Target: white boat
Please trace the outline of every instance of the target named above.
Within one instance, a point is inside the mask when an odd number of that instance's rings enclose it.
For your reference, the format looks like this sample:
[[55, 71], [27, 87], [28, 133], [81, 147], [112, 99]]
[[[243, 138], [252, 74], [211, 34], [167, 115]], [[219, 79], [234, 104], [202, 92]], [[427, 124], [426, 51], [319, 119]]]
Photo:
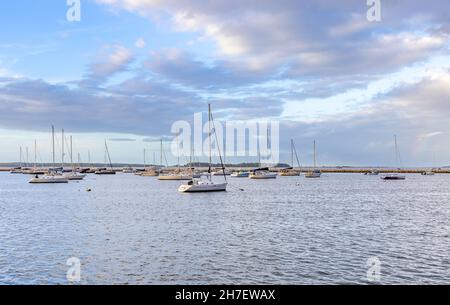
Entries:
[[277, 177], [277, 173], [272, 173], [268, 171], [255, 171], [251, 173], [250, 172], [249, 178], [252, 179], [256, 180], [261, 179], [259, 180], [270, 179], [276, 179]]
[[226, 170], [219, 169], [213, 172], [212, 173], [213, 176], [230, 176], [232, 173], [228, 170], [224, 169]]
[[[211, 105], [209, 103], [208, 107], [209, 119], [208, 117], [209, 125], [209, 171], [208, 180], [201, 180], [193, 179], [186, 184], [181, 185], [178, 190], [179, 192], [186, 193], [214, 192], [225, 192], [227, 189], [226, 175], [224, 175], [225, 183], [216, 183], [212, 181], [211, 167], [212, 163], [212, 154], [211, 150], [212, 146], [212, 128], [211, 124], [213, 120], [211, 109]], [[221, 164], [223, 169], [223, 164]]]
[[127, 168], [123, 168], [122, 171], [124, 173], [133, 173], [134, 171], [135, 170], [131, 167], [125, 167]]
[[11, 174], [22, 174], [23, 172], [22, 168], [18, 167], [20, 168], [15, 168], [11, 170], [10, 171]]
[[318, 169], [317, 168], [316, 148], [316, 141], [314, 141], [314, 170], [307, 172], [305, 175], [306, 178], [321, 178], [322, 174], [322, 172]]
[[211, 181], [207, 180], [199, 180], [193, 179], [195, 180], [192, 180], [186, 184], [180, 186], [179, 191], [180, 192], [186, 193], [205, 192], [221, 192], [226, 191], [227, 185], [227, 183], [215, 183]]
[[240, 172], [235, 172], [231, 174], [231, 177], [236, 178], [247, 178], [251, 175], [250, 174], [249, 172], [242, 171], [238, 171]]
[[73, 159], [73, 139], [71, 135], [70, 138], [70, 156], [72, 168], [71, 171], [68, 172], [62, 175], [65, 177], [70, 181], [79, 181], [84, 180], [84, 179], [86, 176], [86, 174], [79, 173], [75, 167]]
[[[53, 184], [64, 183], [68, 183], [69, 181], [67, 178], [55, 171], [50, 170], [50, 173], [44, 175], [40, 177], [36, 173], [35, 177], [30, 180], [29, 183], [34, 184]], [[53, 154], [53, 165], [55, 168], [55, 149], [54, 145], [55, 141], [54, 130], [54, 126], [52, 126], [52, 132]]]
[[87, 175], [76, 172], [68, 172], [70, 173], [65, 173], [63, 176], [67, 178], [70, 181], [79, 181], [83, 180], [86, 176]]
[[40, 177], [37, 175], [29, 181], [29, 183], [34, 184], [51, 184], [64, 183], [68, 183], [69, 181], [70, 180], [66, 177], [62, 175], [56, 174], [47, 174]]

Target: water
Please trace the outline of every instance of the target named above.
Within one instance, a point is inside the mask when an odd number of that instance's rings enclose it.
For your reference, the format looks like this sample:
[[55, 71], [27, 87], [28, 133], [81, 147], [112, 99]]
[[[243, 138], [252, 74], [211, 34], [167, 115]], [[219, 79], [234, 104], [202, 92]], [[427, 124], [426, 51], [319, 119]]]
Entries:
[[0, 173], [0, 284], [68, 284], [66, 260], [74, 256], [81, 259], [82, 284], [278, 284], [367, 283], [367, 259], [377, 257], [381, 263], [381, 284], [450, 283], [450, 176], [442, 175], [431, 176], [409, 175], [406, 181], [383, 182], [377, 177], [354, 174], [328, 174], [317, 180], [298, 177], [281, 177], [276, 180], [259, 181], [231, 178], [234, 187], [243, 187], [244, 192], [233, 189], [226, 193], [202, 194], [179, 194], [176, 190], [180, 182], [160, 182], [154, 178], [120, 174], [113, 176], [89, 176], [86, 181], [64, 185], [31, 185], [27, 183], [29, 176]]

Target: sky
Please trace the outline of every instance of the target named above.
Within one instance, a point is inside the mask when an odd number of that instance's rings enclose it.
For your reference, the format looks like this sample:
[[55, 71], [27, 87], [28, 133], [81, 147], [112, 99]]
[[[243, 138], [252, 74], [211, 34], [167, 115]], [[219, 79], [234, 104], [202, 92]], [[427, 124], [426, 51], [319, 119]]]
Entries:
[[[290, 140], [294, 138], [301, 163], [307, 165], [312, 163], [312, 142], [317, 141], [319, 165], [380, 166], [395, 166], [393, 135], [397, 134], [403, 166], [450, 166], [450, 7], [445, 0], [381, 0], [381, 21], [371, 22], [367, 17], [368, 6], [365, 0], [328, 1], [322, 0], [239, 0], [81, 0], [80, 21], [70, 22], [65, 15], [70, 8], [64, 0], [16, 1], [0, 2], [0, 163], [19, 160], [19, 147], [28, 148], [30, 161], [34, 159], [34, 140], [38, 141], [38, 160], [45, 162], [51, 159], [51, 125], [74, 137], [74, 149], [84, 162], [90, 150], [92, 161], [104, 161], [104, 140], [108, 141], [113, 162], [143, 162], [143, 150], [148, 149], [147, 161], [159, 160], [159, 138], [171, 139], [171, 125], [178, 120], [192, 121], [195, 112], [206, 112], [207, 104], [211, 103], [217, 120], [276, 120], [280, 122], [281, 162], [290, 161]], [[234, 162], [255, 161], [255, 158], [235, 158], [228, 160]], [[176, 162], [167, 150], [169, 163]]]

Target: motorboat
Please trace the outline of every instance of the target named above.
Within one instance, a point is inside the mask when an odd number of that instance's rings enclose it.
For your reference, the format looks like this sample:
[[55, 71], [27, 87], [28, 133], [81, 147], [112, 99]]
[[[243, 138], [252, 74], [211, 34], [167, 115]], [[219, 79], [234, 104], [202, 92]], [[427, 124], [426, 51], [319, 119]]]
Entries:
[[382, 180], [406, 180], [406, 176], [401, 175], [397, 174], [388, 174], [386, 175], [381, 177]]
[[51, 184], [64, 183], [68, 183], [69, 181], [69, 179], [68, 178], [64, 176], [59, 174], [54, 173], [52, 174], [47, 174], [40, 177], [37, 175], [29, 181], [29, 183], [34, 184]]
[[231, 177], [236, 178], [247, 178], [251, 175], [250, 174], [249, 172], [242, 171], [238, 171], [240, 172], [235, 172], [231, 174]]
[[64, 178], [65, 177], [70, 181], [79, 181], [83, 180], [86, 176], [86, 174], [82, 174], [74, 171], [72, 172], [71, 172], [63, 174]]

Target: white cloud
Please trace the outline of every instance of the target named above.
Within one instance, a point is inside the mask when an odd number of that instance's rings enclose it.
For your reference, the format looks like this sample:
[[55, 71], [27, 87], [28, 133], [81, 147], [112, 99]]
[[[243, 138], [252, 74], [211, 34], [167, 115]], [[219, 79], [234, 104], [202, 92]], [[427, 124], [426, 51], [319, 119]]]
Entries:
[[146, 47], [146, 41], [144, 40], [145, 39], [141, 37], [135, 42], [135, 46], [140, 49], [142, 49]]

